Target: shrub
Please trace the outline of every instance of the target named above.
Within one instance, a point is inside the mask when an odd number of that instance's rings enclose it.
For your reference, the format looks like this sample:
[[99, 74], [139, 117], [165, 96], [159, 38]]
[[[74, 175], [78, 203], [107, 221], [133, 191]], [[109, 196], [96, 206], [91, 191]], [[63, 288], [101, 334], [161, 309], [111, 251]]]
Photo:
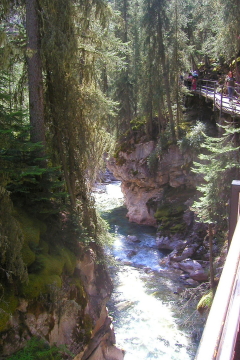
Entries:
[[41, 339], [34, 337], [33, 338], [29, 340], [27, 344], [24, 348], [8, 358], [7, 360], [62, 360], [64, 355], [68, 354], [73, 356], [68, 349], [64, 346], [59, 347], [53, 346], [51, 347], [48, 343]]

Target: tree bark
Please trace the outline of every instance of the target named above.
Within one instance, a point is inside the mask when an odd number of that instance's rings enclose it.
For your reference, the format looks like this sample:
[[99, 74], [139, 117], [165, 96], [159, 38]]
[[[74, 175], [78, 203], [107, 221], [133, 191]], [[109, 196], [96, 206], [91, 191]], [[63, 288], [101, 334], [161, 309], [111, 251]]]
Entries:
[[30, 133], [31, 137], [31, 141], [35, 143], [40, 142], [44, 147], [41, 152], [41, 156], [44, 154], [45, 142], [44, 115], [43, 89], [42, 66], [40, 52], [40, 34], [39, 30], [38, 9], [38, 5], [37, 0], [26, 0], [26, 28], [28, 41], [27, 50], [28, 79], [29, 91], [29, 105], [30, 119], [31, 129]]

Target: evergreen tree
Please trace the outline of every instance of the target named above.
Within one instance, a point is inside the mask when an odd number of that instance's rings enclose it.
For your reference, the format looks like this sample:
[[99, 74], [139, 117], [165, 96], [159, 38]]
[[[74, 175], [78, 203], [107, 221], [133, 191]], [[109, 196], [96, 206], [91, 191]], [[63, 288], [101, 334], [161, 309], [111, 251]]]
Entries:
[[[165, 35], [165, 31], [168, 25], [168, 19], [166, 13], [166, 4], [164, 1], [144, 0], [144, 11], [143, 24], [145, 31], [145, 43], [147, 47], [147, 64], [146, 71], [148, 75], [148, 112], [150, 112], [149, 117], [148, 126], [150, 133], [152, 126], [152, 112], [153, 108], [152, 104], [153, 98], [152, 94], [157, 90], [155, 90], [159, 85], [159, 81], [155, 81], [161, 79], [161, 85], [163, 88], [162, 94], [165, 99], [167, 107], [167, 117], [169, 121], [171, 130], [171, 136], [174, 141], [176, 137], [175, 132], [171, 98], [171, 92], [169, 70], [169, 66], [166, 48]], [[158, 69], [158, 76], [154, 76], [155, 69]]]
[[214, 289], [213, 256], [212, 250], [213, 246], [213, 234], [220, 230], [220, 231], [226, 229], [228, 225], [227, 223], [228, 217], [227, 205], [229, 202], [230, 186], [233, 179], [239, 179], [239, 174], [240, 162], [238, 140], [236, 143], [236, 138], [240, 132], [240, 129], [230, 124], [228, 127], [224, 127], [225, 131], [224, 135], [219, 138], [205, 137], [205, 141], [201, 146], [204, 152], [198, 156], [201, 161], [194, 163], [193, 171], [200, 176], [203, 181], [197, 188], [201, 195], [198, 200], [194, 202], [192, 208], [196, 213], [201, 222], [208, 224], [208, 230], [210, 257], [210, 278], [211, 288]]
[[[27, 45], [27, 53], [26, 51], [27, 59], [28, 78], [29, 98], [29, 110], [30, 114], [31, 134], [31, 140], [34, 142], [40, 142], [45, 149], [45, 139], [44, 116], [43, 91], [43, 85], [42, 68], [41, 57], [40, 53], [41, 49], [40, 28], [38, 12], [39, 12], [38, 1], [36, 0], [26, 0], [26, 19]], [[40, 156], [44, 154], [44, 150], [43, 148], [43, 153], [40, 153]]]
[[121, 40], [128, 50], [124, 52], [124, 66], [118, 70], [117, 76], [115, 76], [114, 93], [114, 99], [119, 102], [119, 110], [117, 115], [118, 121], [118, 131], [119, 135], [127, 131], [131, 131], [131, 121], [133, 117], [134, 110], [133, 101], [133, 91], [132, 73], [131, 68], [134, 60], [133, 59], [131, 51], [133, 45], [132, 38], [131, 24], [133, 20], [132, 14], [130, 9], [133, 5], [133, 2], [129, 0], [116, 0], [114, 3], [114, 9], [118, 11], [120, 15], [120, 20], [119, 25], [116, 30], [116, 34]]

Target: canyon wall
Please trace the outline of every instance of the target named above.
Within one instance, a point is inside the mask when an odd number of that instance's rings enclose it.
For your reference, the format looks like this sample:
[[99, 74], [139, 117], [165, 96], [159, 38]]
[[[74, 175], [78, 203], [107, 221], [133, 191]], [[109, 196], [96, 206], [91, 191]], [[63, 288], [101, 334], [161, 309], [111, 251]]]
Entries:
[[[59, 244], [53, 245], [51, 252], [47, 242], [42, 240], [38, 232], [37, 222], [25, 215], [25, 231], [25, 238], [38, 239], [34, 248], [31, 242], [31, 248], [38, 249], [34, 255], [29, 246], [26, 253], [29, 263], [31, 258], [32, 264], [28, 266], [29, 271], [28, 282], [20, 284], [15, 283], [13, 278], [12, 284], [8, 285], [0, 284], [0, 359], [4, 359], [23, 348], [30, 339], [34, 337], [44, 340], [47, 345], [65, 346], [70, 353], [66, 351], [64, 359], [87, 360], [123, 360], [124, 352], [115, 346], [115, 337], [111, 318], [108, 314], [106, 304], [112, 292], [112, 284], [103, 261], [102, 249], [94, 243], [90, 243], [87, 247], [79, 242], [75, 251]], [[45, 238], [50, 236], [46, 231]], [[69, 244], [72, 239], [68, 238]]]
[[170, 146], [167, 151], [160, 154], [156, 151], [156, 142], [150, 141], [143, 143], [137, 144], [126, 151], [119, 151], [117, 157], [109, 159], [108, 166], [109, 170], [112, 171], [115, 177], [122, 182], [122, 190], [125, 198], [125, 202], [128, 210], [128, 215], [129, 220], [137, 223], [156, 226], [157, 222], [154, 216], [157, 209], [157, 204], [161, 202], [166, 193], [166, 189], [178, 189], [181, 193], [191, 191], [195, 188], [195, 178], [190, 171], [190, 167], [192, 163], [191, 155], [181, 153], [178, 146], [174, 145]]

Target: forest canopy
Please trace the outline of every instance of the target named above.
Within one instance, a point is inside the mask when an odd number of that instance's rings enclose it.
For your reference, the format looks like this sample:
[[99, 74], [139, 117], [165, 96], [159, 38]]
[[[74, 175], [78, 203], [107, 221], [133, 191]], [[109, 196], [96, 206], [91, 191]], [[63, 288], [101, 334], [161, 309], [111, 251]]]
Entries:
[[[99, 230], [90, 191], [103, 163], [104, 156], [114, 148], [116, 140], [125, 139], [130, 136], [142, 136], [145, 140], [154, 139], [164, 130], [164, 138], [159, 139], [166, 144], [176, 143], [185, 133], [183, 98], [189, 95], [188, 88], [179, 86], [180, 75], [193, 70], [203, 71], [206, 76], [220, 75], [232, 68], [239, 80], [238, 61], [240, 46], [240, 11], [237, 1], [209, 0], [77, 0], [17, 0], [1, 2], [0, 9], [0, 193], [7, 205], [7, 211], [11, 214], [12, 205], [31, 209], [42, 214], [57, 212], [65, 207], [81, 214], [81, 223], [91, 239], [96, 237]], [[7, 243], [10, 249], [14, 230], [21, 248], [21, 235], [16, 223], [10, 230], [1, 222], [1, 248]], [[14, 271], [12, 263], [5, 258], [0, 261], [5, 264], [4, 270]], [[19, 257], [19, 278], [24, 279], [23, 263]]]

